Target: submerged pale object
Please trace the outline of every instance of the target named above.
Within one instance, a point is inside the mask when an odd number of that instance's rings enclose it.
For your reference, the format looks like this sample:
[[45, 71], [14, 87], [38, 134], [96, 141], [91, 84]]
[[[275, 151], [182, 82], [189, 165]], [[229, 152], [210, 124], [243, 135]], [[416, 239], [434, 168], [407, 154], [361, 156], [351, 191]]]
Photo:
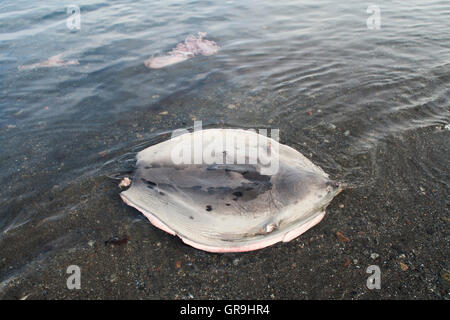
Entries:
[[62, 58], [62, 54], [58, 54], [56, 55], [51, 57], [47, 60], [43, 62], [36, 63], [28, 65], [22, 65], [18, 67], [18, 71], [33, 69], [49, 67], [57, 67], [71, 65], [77, 65], [79, 64], [78, 60], [71, 60], [65, 61], [60, 58]]
[[183, 43], [179, 43], [176, 47], [169, 52], [165, 56], [153, 57], [145, 61], [144, 63], [148, 68], [157, 69], [161, 68], [181, 62], [198, 55], [204, 55], [206, 56], [215, 54], [219, 49], [219, 47], [214, 41], [203, 39], [207, 34], [204, 32], [198, 32], [198, 37], [191, 35], [188, 36]]
[[164, 142], [151, 146], [137, 154], [137, 168], [130, 188], [120, 194], [122, 199], [129, 205], [139, 210], [157, 227], [173, 235], [177, 235], [187, 244], [199, 249], [212, 252], [240, 252], [254, 250], [269, 246], [281, 241], [286, 242], [295, 238], [322, 220], [325, 214], [325, 208], [341, 190], [340, 185], [329, 179], [326, 173], [297, 151], [272, 139], [248, 130], [228, 129], [208, 129], [183, 134]]

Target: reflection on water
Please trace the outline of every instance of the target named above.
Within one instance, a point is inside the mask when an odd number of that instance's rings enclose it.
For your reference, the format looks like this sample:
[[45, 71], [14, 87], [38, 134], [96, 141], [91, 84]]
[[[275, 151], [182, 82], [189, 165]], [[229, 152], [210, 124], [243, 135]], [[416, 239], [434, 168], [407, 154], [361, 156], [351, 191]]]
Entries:
[[[192, 127], [194, 120], [202, 120], [205, 127], [280, 128], [280, 141], [294, 147], [338, 179], [355, 188], [383, 178], [377, 165], [377, 149], [404, 135], [424, 127], [443, 128], [449, 119], [450, 44], [449, 1], [379, 1], [381, 24], [379, 30], [367, 28], [368, 4], [360, 1], [233, 1], [172, 1], [77, 1], [81, 11], [80, 30], [68, 30], [66, 7], [60, 2], [3, 1], [0, 5], [0, 146], [1, 180], [0, 243], [8, 243], [9, 239], [27, 239], [19, 249], [26, 252], [2, 264], [16, 266], [17, 273], [0, 269], [1, 282], [26, 272], [25, 263], [42, 259], [41, 255], [77, 246], [96, 222], [102, 215], [75, 218], [74, 212], [96, 210], [94, 204], [120, 200], [109, 193], [115, 182], [108, 178], [132, 170], [133, 155], [147, 146], [168, 138], [172, 129]], [[144, 61], [152, 56], [163, 55], [189, 35], [203, 31], [222, 48], [214, 56], [199, 56], [165, 69], [151, 70], [145, 67]], [[430, 182], [448, 188], [447, 164], [441, 158], [414, 159], [414, 170], [426, 174]], [[17, 67], [44, 61], [60, 53], [68, 60], [76, 59], [80, 64], [20, 71]], [[415, 158], [416, 146], [405, 145], [389, 151], [407, 158]], [[32, 240], [37, 231], [47, 234], [41, 242]], [[127, 224], [129, 216], [108, 222]]]

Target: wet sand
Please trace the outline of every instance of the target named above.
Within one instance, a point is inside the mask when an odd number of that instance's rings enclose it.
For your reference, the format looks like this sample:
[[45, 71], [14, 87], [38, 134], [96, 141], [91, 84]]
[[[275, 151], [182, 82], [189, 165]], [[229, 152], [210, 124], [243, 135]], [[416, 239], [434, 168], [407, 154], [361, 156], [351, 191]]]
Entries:
[[[23, 226], [34, 230], [32, 238], [27, 230], [4, 236], [0, 267], [2, 271], [1, 298], [6, 299], [152, 299], [408, 299], [448, 299], [448, 227], [449, 219], [446, 199], [448, 195], [448, 176], [441, 176], [441, 182], [431, 183], [425, 171], [419, 170], [411, 154], [417, 159], [426, 158], [440, 159], [444, 163], [448, 161], [449, 134], [444, 129], [435, 126], [409, 132], [402, 137], [394, 139], [376, 150], [376, 164], [377, 178], [369, 185], [344, 191], [333, 200], [322, 222], [295, 240], [253, 252], [236, 254], [214, 254], [203, 252], [183, 244], [180, 240], [154, 227], [136, 210], [125, 205], [120, 199], [116, 180], [100, 177], [64, 188], [55, 188], [41, 196], [54, 199], [46, 210], [57, 211], [69, 203], [77, 203], [64, 218]], [[381, 270], [381, 290], [368, 290], [366, 267], [377, 264]], [[81, 290], [68, 290], [66, 268], [74, 264], [81, 268]]]

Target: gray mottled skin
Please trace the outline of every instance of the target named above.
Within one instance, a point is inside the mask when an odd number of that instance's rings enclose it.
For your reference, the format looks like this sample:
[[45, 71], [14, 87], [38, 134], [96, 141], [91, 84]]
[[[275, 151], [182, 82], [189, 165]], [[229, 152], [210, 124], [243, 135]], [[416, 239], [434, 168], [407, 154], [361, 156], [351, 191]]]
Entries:
[[[222, 164], [174, 165], [170, 158], [173, 142], [170, 140], [145, 149], [138, 156], [137, 168], [131, 188], [122, 193], [128, 202], [142, 211], [147, 211], [156, 217], [176, 233], [196, 242], [218, 246], [224, 242], [256, 241], [290, 229], [308, 220], [323, 209], [340, 190], [321, 169], [290, 147], [279, 145], [280, 158], [278, 171], [272, 175], [262, 175], [258, 164]], [[205, 137], [221, 134], [226, 130], [233, 130], [233, 134], [239, 135], [254, 134], [243, 130], [225, 129], [202, 130]]]

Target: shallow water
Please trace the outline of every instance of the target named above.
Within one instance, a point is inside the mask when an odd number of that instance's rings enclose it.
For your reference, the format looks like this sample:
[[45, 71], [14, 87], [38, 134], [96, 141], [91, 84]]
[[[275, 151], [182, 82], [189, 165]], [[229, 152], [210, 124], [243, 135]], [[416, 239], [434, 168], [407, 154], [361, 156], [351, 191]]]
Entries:
[[[26, 1], [2, 1], [0, 5], [0, 179], [3, 186], [0, 193], [0, 293], [12, 298], [23, 293], [21, 279], [37, 277], [38, 271], [54, 265], [56, 256], [65, 261], [90, 248], [88, 241], [94, 239], [98, 245], [112, 237], [128, 234], [135, 243], [164, 243], [156, 249], [174, 254], [199, 255], [182, 246], [179, 240], [155, 231], [138, 212], [121, 204], [114, 176], [132, 170], [135, 153], [150, 145], [167, 139], [174, 128], [192, 128], [194, 120], [201, 120], [204, 127], [278, 128], [281, 142], [298, 150], [335, 178], [352, 187], [347, 195], [355, 210], [361, 207], [357, 194], [367, 187], [375, 193], [383, 186], [402, 181], [401, 188], [388, 190], [397, 209], [385, 213], [369, 212], [365, 214], [382, 224], [386, 217], [409, 215], [404, 202], [414, 189], [418, 194], [436, 191], [434, 222], [448, 215], [448, 133], [450, 86], [450, 3], [446, 1], [378, 1], [381, 11], [381, 29], [370, 30], [366, 24], [368, 3], [357, 1], [239, 1], [146, 1], [128, 2], [80, 1], [76, 3], [81, 9], [80, 30], [68, 30], [66, 7], [58, 1], [48, 1], [44, 4]], [[199, 56], [182, 63], [159, 70], [149, 70], [144, 65], [144, 59], [167, 52], [188, 35], [199, 31], [208, 32], [207, 39], [215, 40], [222, 50], [212, 56]], [[64, 53], [64, 60], [78, 59], [79, 65], [18, 71], [18, 66], [44, 61], [59, 53]], [[448, 241], [448, 228], [444, 219], [442, 238], [417, 240], [431, 245]], [[437, 278], [441, 269], [448, 268], [448, 260], [436, 257], [438, 264], [432, 272]], [[174, 290], [165, 292], [166, 297], [185, 297], [187, 292]], [[320, 290], [313, 297], [335, 297]], [[332, 229], [345, 227], [323, 220]], [[58, 283], [50, 273], [45, 283]], [[244, 297], [228, 292], [216, 296]], [[137, 249], [132, 254], [145, 256]], [[200, 256], [207, 263], [210, 256]], [[140, 296], [130, 291], [128, 297]], [[66, 292], [52, 296], [65, 297]], [[351, 218], [346, 224], [354, 226]]]

